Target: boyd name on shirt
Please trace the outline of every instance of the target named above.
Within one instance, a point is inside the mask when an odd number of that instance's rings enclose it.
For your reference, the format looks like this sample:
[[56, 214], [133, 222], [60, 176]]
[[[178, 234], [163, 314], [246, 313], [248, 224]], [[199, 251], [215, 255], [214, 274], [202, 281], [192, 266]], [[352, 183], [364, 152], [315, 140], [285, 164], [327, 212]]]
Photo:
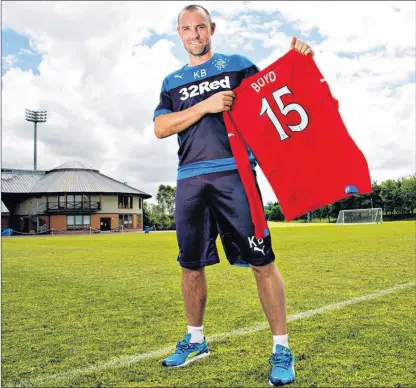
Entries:
[[271, 71], [256, 79], [258, 80], [252, 83], [251, 82], [251, 87], [258, 93], [261, 89], [261, 88], [270, 83], [275, 81], [276, 79], [276, 74], [272, 71]]

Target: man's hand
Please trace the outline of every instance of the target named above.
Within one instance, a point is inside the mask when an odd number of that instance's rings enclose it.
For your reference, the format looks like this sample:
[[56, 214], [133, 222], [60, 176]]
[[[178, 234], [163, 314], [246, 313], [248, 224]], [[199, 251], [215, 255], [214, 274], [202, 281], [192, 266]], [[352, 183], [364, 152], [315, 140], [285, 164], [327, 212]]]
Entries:
[[223, 91], [217, 93], [206, 99], [188, 108], [181, 111], [169, 113], [157, 116], [154, 121], [154, 130], [156, 137], [161, 139], [178, 133], [189, 128], [193, 124], [199, 120], [205, 115], [209, 113], [217, 113], [225, 111], [230, 111], [235, 95], [234, 91]]
[[311, 47], [302, 41], [297, 39], [296, 37], [293, 37], [291, 41], [290, 48], [290, 50], [294, 49], [296, 51], [304, 55], [310, 55], [314, 56], [315, 54]]
[[204, 111], [206, 113], [217, 113], [225, 111], [230, 111], [232, 106], [235, 95], [233, 91], [224, 91], [222, 92], [218, 92], [202, 102]]

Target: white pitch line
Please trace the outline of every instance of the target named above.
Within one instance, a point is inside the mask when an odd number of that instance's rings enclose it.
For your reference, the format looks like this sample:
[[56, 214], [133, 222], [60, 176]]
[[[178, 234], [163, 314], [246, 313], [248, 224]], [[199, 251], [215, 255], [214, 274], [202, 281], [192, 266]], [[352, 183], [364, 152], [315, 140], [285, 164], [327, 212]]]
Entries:
[[[35, 386], [46, 383], [47, 381], [52, 382], [66, 379], [87, 373], [115, 367], [123, 367], [140, 361], [146, 359], [162, 356], [174, 350], [175, 346], [168, 347], [149, 352], [139, 354], [131, 356], [117, 357], [112, 360], [87, 367], [74, 369], [61, 374], [46, 375], [26, 381], [21, 382], [17, 387], [24, 387]], [[323, 313], [380, 297], [404, 289], [415, 286], [416, 282], [412, 282], [404, 284], [398, 285], [391, 288], [341, 302], [324, 306], [316, 309], [310, 310], [289, 316], [287, 321], [290, 322], [306, 318]], [[237, 329], [207, 337], [207, 342], [210, 343], [230, 337], [241, 335], [254, 333], [265, 329], [269, 327], [268, 322], [263, 322], [256, 325], [249, 327]]]

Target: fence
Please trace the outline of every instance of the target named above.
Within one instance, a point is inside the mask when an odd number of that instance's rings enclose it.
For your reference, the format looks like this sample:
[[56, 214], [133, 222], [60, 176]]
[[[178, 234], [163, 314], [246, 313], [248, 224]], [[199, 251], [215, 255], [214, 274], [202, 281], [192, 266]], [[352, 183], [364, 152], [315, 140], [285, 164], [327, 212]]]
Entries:
[[13, 235], [24, 235], [28, 236], [43, 235], [49, 234], [53, 236], [56, 235], [73, 235], [83, 231], [87, 232], [88, 230], [90, 235], [99, 233], [116, 232], [124, 232], [124, 227], [121, 225], [107, 231], [101, 231], [100, 229], [88, 227], [88, 228], [73, 230], [62, 230], [53, 228], [38, 232], [27, 233], [14, 230], [10, 228], [4, 229], [2, 232], [2, 237], [9, 237]]

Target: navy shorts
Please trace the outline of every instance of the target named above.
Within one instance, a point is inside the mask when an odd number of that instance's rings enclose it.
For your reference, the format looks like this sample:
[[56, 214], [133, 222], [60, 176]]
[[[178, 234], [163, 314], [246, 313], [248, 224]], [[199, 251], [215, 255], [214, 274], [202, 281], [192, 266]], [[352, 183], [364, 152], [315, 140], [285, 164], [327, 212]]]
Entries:
[[[261, 266], [274, 261], [275, 257], [272, 247], [270, 234], [263, 239], [255, 239], [254, 234], [254, 226], [252, 222], [249, 206], [246, 194], [237, 170], [210, 173], [184, 179], [177, 181], [175, 214], [177, 239], [179, 248], [178, 260], [182, 268], [196, 269], [201, 267], [215, 264], [220, 262], [216, 246], [216, 239], [219, 234], [227, 258], [230, 264], [244, 266], [252, 265]], [[257, 188], [260, 194], [259, 188], [256, 181]]]

